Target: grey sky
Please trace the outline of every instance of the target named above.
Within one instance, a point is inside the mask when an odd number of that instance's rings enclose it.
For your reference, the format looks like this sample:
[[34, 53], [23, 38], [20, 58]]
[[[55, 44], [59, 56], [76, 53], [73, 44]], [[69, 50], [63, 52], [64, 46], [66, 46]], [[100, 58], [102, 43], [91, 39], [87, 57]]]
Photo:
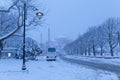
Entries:
[[[53, 39], [60, 36], [65, 36], [65, 37], [73, 39], [77, 38], [79, 34], [83, 34], [88, 28], [89, 27], [101, 24], [103, 22], [108, 18], [111, 17], [120, 17], [120, 0], [43, 0], [43, 2], [48, 10], [49, 10], [48, 16], [46, 16], [47, 18], [46, 24], [47, 23], [49, 24], [46, 26], [51, 28], [51, 32], [52, 38]], [[43, 36], [47, 37], [47, 30], [44, 30]]]

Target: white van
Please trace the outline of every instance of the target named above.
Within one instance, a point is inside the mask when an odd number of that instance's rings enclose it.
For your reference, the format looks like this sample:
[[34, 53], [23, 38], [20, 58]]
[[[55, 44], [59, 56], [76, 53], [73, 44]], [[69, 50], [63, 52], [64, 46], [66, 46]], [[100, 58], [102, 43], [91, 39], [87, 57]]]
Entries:
[[46, 56], [46, 60], [49, 61], [56, 61], [57, 56], [56, 49], [57, 48], [48, 48], [48, 50]]

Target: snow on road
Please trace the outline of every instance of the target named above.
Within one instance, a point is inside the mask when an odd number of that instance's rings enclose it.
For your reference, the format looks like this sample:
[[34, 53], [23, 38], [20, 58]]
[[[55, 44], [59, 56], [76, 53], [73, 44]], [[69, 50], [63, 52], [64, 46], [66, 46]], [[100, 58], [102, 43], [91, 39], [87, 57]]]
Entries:
[[118, 80], [117, 76], [115, 74], [105, 71], [89, 69], [89, 68], [75, 64], [67, 63], [69, 62], [64, 62], [63, 60], [59, 59], [56, 61], [46, 61], [44, 57], [40, 57], [38, 61], [29, 61], [26, 63], [28, 71], [22, 71], [21, 68], [22, 64], [22, 60], [8, 59], [4, 59], [0, 60], [0, 80]]

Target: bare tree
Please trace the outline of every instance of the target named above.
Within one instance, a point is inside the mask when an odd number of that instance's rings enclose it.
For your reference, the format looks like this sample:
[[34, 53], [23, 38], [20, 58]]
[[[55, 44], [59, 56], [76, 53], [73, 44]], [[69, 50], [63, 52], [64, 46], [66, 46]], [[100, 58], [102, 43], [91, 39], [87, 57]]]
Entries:
[[[9, 10], [0, 10], [1, 14], [1, 16], [8, 15], [7, 16], [3, 18], [1, 17], [1, 21], [0, 25], [1, 24], [0, 28], [1, 32], [0, 37], [0, 49], [1, 47], [0, 54], [3, 47], [3, 45], [2, 45], [4, 40], [8, 39], [8, 38], [16, 33], [23, 25], [24, 21], [24, 17], [28, 18], [26, 26], [31, 26], [32, 24], [36, 25], [40, 25], [41, 24], [40, 20], [41, 22], [41, 19], [39, 20], [36, 15], [35, 13], [37, 13], [35, 12], [39, 10], [29, 2], [33, 0], [31, 0], [26, 4], [28, 4], [26, 8], [26, 11], [27, 15], [25, 16], [24, 15], [24, 9], [23, 0], [12, 0], [14, 1], [13, 4], [14, 5], [12, 5], [7, 9]], [[32, 12], [30, 14], [28, 13], [27, 12], [30, 11]], [[31, 15], [31, 17], [28, 16]], [[4, 32], [3, 30], [4, 28]]]
[[102, 25], [98, 27], [97, 32], [97, 37], [98, 45], [100, 48], [100, 55], [103, 56], [103, 48], [107, 41], [106, 38], [105, 32], [103, 26]]
[[104, 29], [106, 33], [107, 38], [106, 36], [108, 42], [111, 55], [112, 56], [114, 56], [114, 50], [115, 48], [118, 44], [117, 39], [115, 37], [116, 31], [117, 33], [117, 26], [115, 18], [109, 18], [104, 24]]
[[96, 47], [95, 49], [96, 45], [96, 40], [97, 42], [96, 37], [96, 27], [92, 27], [90, 30], [90, 39], [92, 47], [93, 55], [96, 56]]

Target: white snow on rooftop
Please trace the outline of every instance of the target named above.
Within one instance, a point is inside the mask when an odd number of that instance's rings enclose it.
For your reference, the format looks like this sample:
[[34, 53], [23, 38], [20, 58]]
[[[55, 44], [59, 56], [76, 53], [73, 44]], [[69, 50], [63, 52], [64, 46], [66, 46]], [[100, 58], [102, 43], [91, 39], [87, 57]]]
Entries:
[[13, 0], [0, 0], [0, 10], [5, 10], [9, 9], [10, 6], [13, 5]]

